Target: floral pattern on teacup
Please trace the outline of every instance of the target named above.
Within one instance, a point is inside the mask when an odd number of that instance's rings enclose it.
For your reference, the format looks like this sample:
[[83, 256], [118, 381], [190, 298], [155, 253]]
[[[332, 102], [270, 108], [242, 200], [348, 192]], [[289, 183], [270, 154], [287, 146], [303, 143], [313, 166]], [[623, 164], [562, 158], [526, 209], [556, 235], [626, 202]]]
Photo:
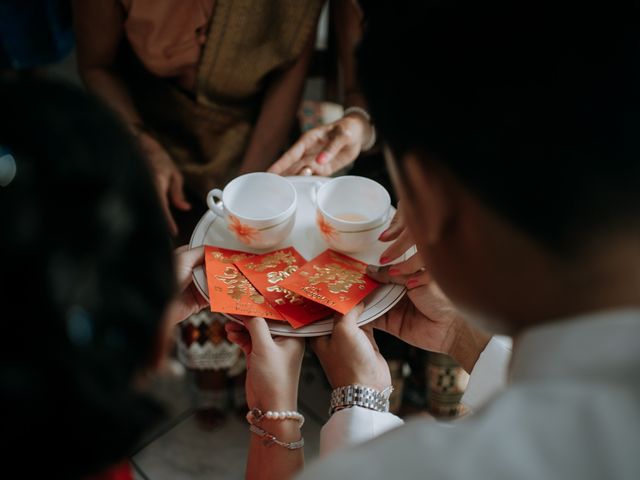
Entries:
[[338, 234], [338, 231], [329, 223], [328, 223], [320, 212], [321, 211], [317, 211], [316, 222], [318, 228], [323, 237], [326, 241], [334, 240]]
[[232, 215], [228, 215], [228, 230], [235, 234], [235, 235], [239, 241], [247, 245], [249, 245], [253, 242], [259, 239], [260, 234], [259, 230], [248, 225], [241, 223], [239, 219]]

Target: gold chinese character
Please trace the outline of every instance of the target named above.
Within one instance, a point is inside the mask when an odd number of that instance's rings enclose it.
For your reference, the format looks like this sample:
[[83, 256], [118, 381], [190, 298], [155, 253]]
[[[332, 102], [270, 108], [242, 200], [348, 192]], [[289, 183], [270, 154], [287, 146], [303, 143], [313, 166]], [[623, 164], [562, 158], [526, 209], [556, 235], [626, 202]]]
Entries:
[[317, 285], [322, 283], [327, 284], [329, 291], [334, 294], [341, 293], [347, 293], [354, 284], [358, 284], [360, 289], [364, 289], [366, 284], [361, 273], [347, 269], [337, 263], [332, 263], [322, 267], [314, 266], [316, 273], [308, 277], [308, 281], [310, 285]]
[[295, 304], [300, 304], [304, 303], [304, 298], [289, 290], [285, 289], [278, 285], [268, 286], [266, 290], [269, 292], [283, 293], [284, 295], [274, 301], [278, 304], [282, 305], [286, 303]]
[[280, 271], [269, 272], [267, 275], [268, 282], [274, 284], [278, 283], [282, 281], [298, 270], [298, 266], [292, 265], [285, 268], [284, 270]]
[[346, 265], [359, 272], [364, 273], [366, 270], [366, 265], [360, 262], [342, 256], [338, 256], [337, 254], [331, 251], [329, 253], [332, 260]]
[[240, 275], [237, 269], [233, 265], [225, 268], [223, 275], [215, 275], [216, 279], [223, 282], [227, 287], [227, 294], [232, 298], [237, 301], [241, 300], [244, 295], [249, 296], [250, 300], [257, 304], [262, 304], [266, 301], [263, 296], [259, 294], [256, 290], [245, 277]]
[[235, 254], [229, 257], [225, 257], [223, 253], [218, 251], [212, 252], [212, 257], [216, 260], [222, 263], [227, 264], [232, 264], [244, 259], [251, 257], [252, 255], [243, 253]]
[[296, 264], [296, 259], [291, 252], [277, 251], [264, 257], [259, 264], [254, 263], [250, 263], [246, 265], [247, 268], [258, 272], [262, 272], [268, 269], [277, 268], [282, 262], [286, 265], [291, 266]]

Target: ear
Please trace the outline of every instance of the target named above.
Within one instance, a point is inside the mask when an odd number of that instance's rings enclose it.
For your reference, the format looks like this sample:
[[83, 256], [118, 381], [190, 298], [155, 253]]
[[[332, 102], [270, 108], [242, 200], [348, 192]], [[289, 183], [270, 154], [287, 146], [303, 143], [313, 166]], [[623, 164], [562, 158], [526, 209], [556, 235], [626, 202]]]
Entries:
[[423, 232], [423, 238], [429, 246], [437, 244], [442, 238], [455, 213], [455, 204], [452, 192], [451, 178], [445, 170], [434, 162], [426, 162], [420, 157], [421, 153], [411, 152], [404, 155], [400, 162], [404, 170], [403, 181], [409, 197], [404, 200], [409, 202], [410, 209], [417, 214], [413, 217], [419, 225], [419, 231]]

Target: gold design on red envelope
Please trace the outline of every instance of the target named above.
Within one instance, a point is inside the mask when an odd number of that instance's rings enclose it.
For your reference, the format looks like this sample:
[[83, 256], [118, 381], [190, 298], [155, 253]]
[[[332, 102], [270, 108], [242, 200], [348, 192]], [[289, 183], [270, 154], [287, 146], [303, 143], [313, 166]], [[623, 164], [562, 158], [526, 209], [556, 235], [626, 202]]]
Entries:
[[329, 255], [332, 260], [336, 262], [340, 262], [348, 266], [352, 269], [359, 272], [364, 274], [366, 271], [367, 265], [364, 263], [342, 254], [329, 250]]
[[243, 252], [208, 246], [205, 249], [205, 262], [210, 299], [211, 311], [223, 313], [262, 317], [277, 320], [285, 320], [256, 289], [232, 262], [238, 262], [242, 260], [250, 260], [254, 255]]
[[239, 241], [243, 243], [248, 244], [258, 239], [261, 233], [255, 228], [245, 224], [241, 223], [239, 219], [232, 215], [228, 215], [228, 228], [231, 232], [235, 234]]
[[329, 291], [334, 294], [341, 293], [348, 293], [353, 285], [358, 285], [358, 288], [364, 289], [366, 284], [363, 278], [365, 276], [360, 272], [351, 270], [336, 263], [332, 263], [322, 267], [317, 266], [313, 266], [317, 273], [307, 276], [309, 284], [314, 286], [323, 283], [327, 284]]
[[[251, 262], [246, 264], [247, 268], [261, 273], [267, 269], [272, 269], [278, 267], [282, 262], [289, 267], [294, 266], [297, 270], [298, 259], [294, 256], [293, 252], [297, 252], [292, 247], [289, 249], [284, 249], [260, 256], [260, 260]], [[298, 256], [304, 264], [304, 260], [298, 253]]]
[[276, 305], [286, 305], [287, 303], [295, 305], [301, 304], [304, 302], [304, 298], [288, 290], [276, 285], [277, 286], [271, 286], [266, 289], [269, 292], [274, 292], [284, 294], [279, 298], [275, 299], [274, 301]]
[[[268, 272], [267, 276], [267, 281], [270, 283], [275, 284], [282, 281], [295, 272], [299, 268], [296, 266], [290, 266], [281, 271]], [[268, 290], [273, 288], [273, 291], [279, 291], [275, 289], [277, 287], [268, 287]]]
[[290, 247], [240, 261], [236, 265], [263, 296], [267, 299], [292, 327], [297, 328], [329, 315], [331, 311], [324, 306], [308, 300], [300, 295], [282, 287], [281, 283], [296, 272], [306, 261], [294, 248]]
[[348, 312], [378, 286], [378, 283], [366, 276], [366, 264], [334, 251], [327, 250], [297, 271], [281, 283], [283, 287], [314, 301], [327, 306], [343, 314]]
[[229, 264], [233, 264], [239, 261], [244, 259], [253, 257], [253, 254], [243, 253], [239, 253], [233, 254], [229, 256], [225, 256], [221, 251], [217, 250], [212, 252], [212, 257], [216, 260], [222, 263]]
[[250, 283], [238, 270], [235, 266], [227, 266], [222, 275], [216, 275], [215, 278], [223, 282], [227, 287], [227, 294], [236, 301], [240, 301], [243, 296], [248, 296], [255, 304], [263, 304], [265, 301], [264, 297], [258, 293], [254, 287]]

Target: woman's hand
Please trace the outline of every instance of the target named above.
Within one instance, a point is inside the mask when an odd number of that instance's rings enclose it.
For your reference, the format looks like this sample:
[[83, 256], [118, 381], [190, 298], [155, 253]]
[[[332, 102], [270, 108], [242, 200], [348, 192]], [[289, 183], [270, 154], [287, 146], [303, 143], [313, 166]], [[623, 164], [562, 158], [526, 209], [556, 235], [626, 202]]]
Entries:
[[268, 172], [279, 174], [284, 176], [305, 175], [311, 175], [328, 176], [353, 162], [361, 152], [362, 147], [373, 133], [372, 126], [365, 117], [354, 112], [330, 124], [317, 127], [310, 130], [303, 134], [298, 141], [269, 168]]
[[319, 359], [330, 383], [333, 388], [355, 384], [363, 385], [381, 391], [391, 385], [391, 378], [389, 368], [387, 363], [380, 353], [373, 336], [373, 326], [369, 324], [361, 328], [357, 325], [357, 321], [363, 310], [364, 305], [360, 304], [345, 316], [336, 318], [332, 334], [315, 338], [311, 341], [311, 345]]
[[246, 390], [247, 402], [250, 408], [258, 408], [263, 411], [297, 411], [298, 386], [304, 349], [304, 340], [299, 338], [283, 337], [272, 337], [265, 319], [256, 317], [244, 319], [244, 326], [232, 321], [225, 324], [228, 339], [239, 346], [245, 353], [247, 360]]
[[176, 208], [180, 210], [187, 211], [191, 209], [191, 205], [186, 200], [183, 189], [184, 180], [182, 175], [169, 155], [157, 140], [145, 132], [140, 132], [137, 136], [140, 146], [150, 166], [163, 210], [169, 227], [170, 233], [175, 236], [178, 232], [178, 227], [171, 213], [170, 207], [170, 203]]
[[[415, 243], [404, 221], [403, 214], [402, 204], [399, 202], [397, 211], [392, 220], [389, 228], [380, 235], [379, 239], [384, 242], [394, 242], [381, 254], [379, 262], [383, 265], [389, 264], [404, 254], [407, 250], [415, 245]], [[411, 281], [412, 276], [420, 273], [425, 270], [425, 266], [421, 258], [416, 252], [408, 259], [394, 264], [384, 268], [384, 270], [394, 277], [394, 283], [406, 284]], [[373, 278], [377, 277], [374, 273]]]
[[171, 324], [175, 325], [191, 315], [200, 311], [208, 305], [207, 300], [199, 293], [192, 280], [193, 269], [204, 262], [204, 247], [200, 247], [190, 250], [188, 245], [184, 245], [175, 250], [175, 265], [178, 290], [178, 297], [172, 302], [169, 315]]

